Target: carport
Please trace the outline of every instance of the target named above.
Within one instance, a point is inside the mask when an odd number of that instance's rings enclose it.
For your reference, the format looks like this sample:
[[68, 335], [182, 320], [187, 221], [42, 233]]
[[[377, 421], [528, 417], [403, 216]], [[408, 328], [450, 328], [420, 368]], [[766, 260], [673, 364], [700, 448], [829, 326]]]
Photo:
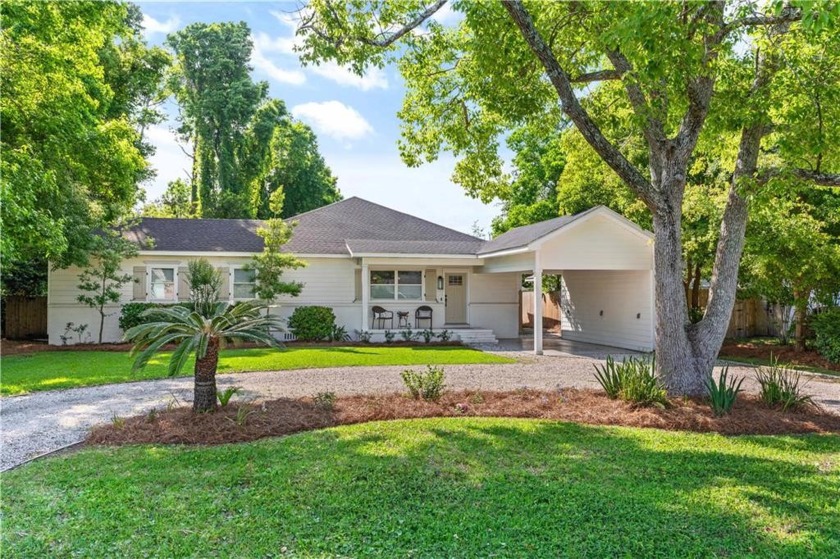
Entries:
[[[610, 346], [637, 351], [652, 351], [654, 346], [654, 330], [653, 235], [603, 205], [575, 215], [560, 217], [509, 231], [485, 244], [479, 256], [485, 263], [475, 271], [480, 274], [488, 274], [516, 272], [533, 275], [534, 292], [542, 293], [542, 274], [561, 274], [561, 337], [565, 340]], [[542, 354], [544, 345], [542, 328], [534, 328], [533, 353]], [[534, 325], [542, 325], [542, 305], [539, 297], [534, 297]]]

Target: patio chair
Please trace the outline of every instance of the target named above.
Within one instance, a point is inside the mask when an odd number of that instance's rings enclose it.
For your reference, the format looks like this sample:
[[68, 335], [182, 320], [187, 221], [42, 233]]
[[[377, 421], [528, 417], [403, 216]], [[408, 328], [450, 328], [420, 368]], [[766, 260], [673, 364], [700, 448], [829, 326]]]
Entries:
[[433, 310], [430, 306], [424, 305], [417, 308], [415, 312], [415, 328], [420, 328], [420, 323], [424, 321], [428, 321], [428, 326], [431, 330], [433, 323], [432, 318]]
[[394, 313], [380, 306], [373, 306], [371, 310], [373, 314], [373, 323], [375, 328], [378, 321], [379, 329], [382, 329], [386, 320], [390, 321], [390, 328], [393, 329], [393, 325]]

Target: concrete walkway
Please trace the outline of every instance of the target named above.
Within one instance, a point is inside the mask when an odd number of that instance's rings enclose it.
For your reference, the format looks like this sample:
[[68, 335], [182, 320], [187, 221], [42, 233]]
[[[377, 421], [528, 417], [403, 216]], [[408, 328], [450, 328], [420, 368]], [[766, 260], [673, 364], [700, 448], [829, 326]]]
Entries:
[[[8, 469], [33, 457], [83, 440], [89, 428], [96, 424], [110, 421], [115, 417], [125, 417], [145, 413], [152, 408], [164, 409], [170, 403], [183, 405], [191, 402], [192, 378], [178, 378], [34, 393], [30, 395], [0, 398], [0, 423], [2, 427], [2, 452], [0, 456], [0, 470]], [[404, 391], [400, 376], [403, 366], [389, 367], [361, 367], [246, 373], [219, 375], [218, 382], [221, 389], [230, 386], [240, 386], [244, 391], [234, 397], [259, 400], [286, 397], [310, 396], [320, 392], [332, 391], [338, 394], [390, 393]], [[534, 357], [511, 351], [510, 356], [520, 358], [520, 363], [504, 365], [446, 365], [446, 385], [452, 389], [513, 390], [518, 388], [555, 389], [559, 387], [598, 387], [593, 376], [593, 365], [600, 360], [586, 357], [554, 356]], [[840, 413], [840, 380], [813, 377], [806, 388], [822, 406]], [[752, 368], [739, 366], [731, 369], [732, 373], [746, 376], [745, 389], [755, 391]]]

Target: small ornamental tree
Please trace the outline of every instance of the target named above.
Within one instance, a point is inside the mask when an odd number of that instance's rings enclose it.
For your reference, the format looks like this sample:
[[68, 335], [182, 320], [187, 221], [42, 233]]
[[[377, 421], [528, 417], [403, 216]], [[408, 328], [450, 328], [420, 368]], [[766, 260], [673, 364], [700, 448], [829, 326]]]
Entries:
[[[264, 251], [254, 257], [248, 268], [254, 272], [255, 282], [255, 295], [260, 299], [271, 305], [279, 295], [285, 295], [298, 296], [304, 285], [299, 282], [287, 282], [282, 280], [282, 275], [285, 270], [302, 268], [307, 264], [292, 254], [283, 251], [283, 247], [289, 242], [293, 233], [294, 224], [290, 224], [279, 218], [273, 218], [265, 221], [265, 226], [257, 230], [257, 234], [264, 239]], [[283, 203], [282, 191], [277, 190], [272, 196], [272, 211], [277, 215], [281, 214]]]
[[137, 246], [123, 237], [120, 229], [103, 231], [95, 237], [88, 265], [78, 276], [80, 282], [77, 287], [82, 293], [77, 298], [78, 302], [85, 304], [96, 310], [100, 316], [98, 343], [102, 343], [105, 318], [111, 314], [106, 312], [107, 305], [120, 302], [121, 288], [133, 280], [132, 275], [123, 272], [120, 265], [124, 259], [135, 257], [138, 253]]
[[212, 266], [208, 260], [202, 258], [188, 262], [187, 279], [190, 291], [190, 299], [194, 306], [195, 311], [201, 315], [206, 317], [211, 313], [219, 299], [219, 294], [222, 283], [222, 278], [220, 272]]

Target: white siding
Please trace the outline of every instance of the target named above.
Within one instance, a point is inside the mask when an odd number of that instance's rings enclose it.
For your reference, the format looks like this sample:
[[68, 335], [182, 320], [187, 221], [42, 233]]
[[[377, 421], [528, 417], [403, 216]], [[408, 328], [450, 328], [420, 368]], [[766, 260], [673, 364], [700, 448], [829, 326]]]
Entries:
[[[273, 311], [287, 317], [296, 306], [321, 304], [334, 307], [339, 324], [344, 324], [351, 333], [361, 327], [361, 305], [355, 301], [355, 265], [351, 259], [319, 258], [308, 258], [306, 268], [284, 272], [284, 280], [299, 281], [305, 284], [300, 296], [295, 298], [286, 296], [277, 301], [282, 309]], [[61, 346], [67, 323], [88, 324], [88, 330], [83, 341], [94, 342], [98, 339], [99, 315], [97, 311], [77, 302], [80, 268], [71, 268], [49, 271], [48, 308], [48, 335], [50, 344]], [[103, 337], [103, 342], [117, 342], [122, 340], [122, 332], [118, 326], [121, 305], [132, 301], [133, 284], [129, 283], [122, 288], [122, 296], [119, 305], [108, 306]], [[122, 262], [122, 272], [132, 274], [134, 266], [171, 265], [175, 267], [185, 266], [191, 258], [144, 255]], [[217, 268], [232, 268], [246, 264], [251, 258], [237, 257], [209, 256], [208, 260]], [[179, 300], [188, 300], [188, 294], [178, 293]], [[75, 334], [67, 334], [74, 338], [67, 343], [76, 343]]]
[[497, 338], [510, 338], [517, 337], [519, 333], [518, 315], [519, 311], [519, 298], [520, 273], [499, 273], [495, 274], [471, 274], [469, 289], [469, 322], [471, 327], [492, 329]]
[[545, 270], [652, 270], [652, 240], [631, 230], [627, 225], [621, 223], [614, 217], [596, 214], [578, 224], [573, 224], [539, 246], [541, 266]]
[[518, 254], [487, 258], [485, 259], [484, 264], [481, 268], [481, 271], [490, 273], [519, 271], [524, 272], [532, 270], [534, 265], [534, 256], [533, 252], [524, 252]]
[[566, 339], [607, 345], [636, 350], [651, 351], [654, 345], [652, 323], [652, 280], [650, 271], [568, 271], [563, 271], [561, 294], [561, 319], [562, 337]]

